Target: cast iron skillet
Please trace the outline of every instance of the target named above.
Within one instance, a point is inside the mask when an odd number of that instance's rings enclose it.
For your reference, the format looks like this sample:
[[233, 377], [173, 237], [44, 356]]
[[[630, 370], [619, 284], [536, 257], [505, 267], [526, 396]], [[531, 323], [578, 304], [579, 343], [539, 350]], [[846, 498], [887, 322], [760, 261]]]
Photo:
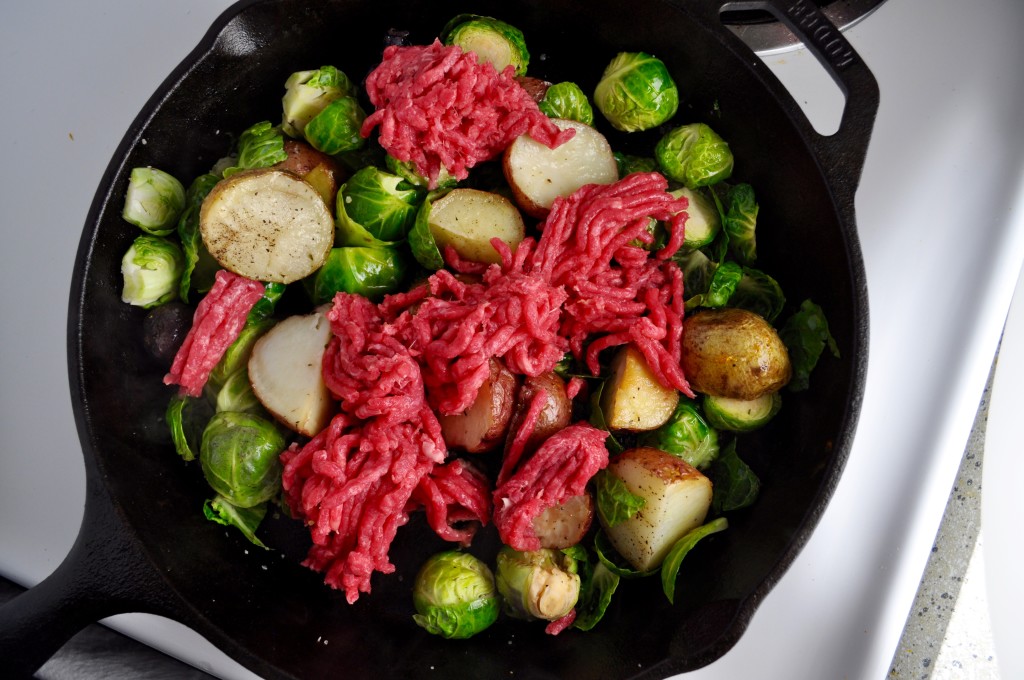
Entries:
[[[87, 470], [87, 502], [82, 532], [66, 560], [49, 578], [0, 610], [0, 652], [8, 671], [28, 675], [85, 624], [119, 612], [140, 611], [168, 616], [194, 629], [245, 666], [268, 678], [401, 677], [631, 678], [656, 678], [698, 668], [724, 655], [739, 638], [757, 607], [804, 545], [832, 494], [849, 451], [862, 396], [867, 346], [866, 284], [854, 221], [854, 195], [878, 102], [877, 83], [843, 37], [805, 0], [727, 3], [722, 0], [596, 0], [586, 4], [549, 0], [503, 0], [479, 3], [420, 0], [389, 4], [336, 0], [242, 0], [218, 19], [200, 44], [161, 86], [128, 131], [102, 180], [82, 236], [70, 304], [68, 361], [76, 416]], [[534, 56], [531, 73], [554, 81], [573, 79], [590, 92], [608, 60], [620, 50], [646, 50], [664, 59], [680, 86], [684, 103], [674, 122], [707, 121], [730, 142], [737, 160], [734, 177], [754, 184], [760, 201], [759, 265], [777, 277], [793, 307], [809, 296], [825, 308], [843, 358], [822, 360], [807, 394], [786, 394], [784, 411], [764, 432], [744, 440], [740, 453], [760, 475], [764, 487], [757, 505], [730, 518], [730, 529], [707, 540], [686, 559], [674, 607], [661, 595], [657, 579], [623, 582], [604, 621], [591, 632], [545, 636], [542, 627], [504, 619], [470, 641], [446, 642], [422, 632], [411, 621], [410, 579], [424, 558], [443, 546], [417, 518], [401, 530], [392, 556], [399, 573], [374, 580], [373, 593], [350, 607], [314, 573], [298, 565], [307, 547], [305, 530], [288, 518], [271, 518], [263, 539], [276, 549], [265, 553], [203, 518], [199, 509], [209, 492], [195, 465], [185, 465], [173, 452], [161, 418], [171, 392], [160, 383], [164, 370], [141, 347], [141, 311], [120, 302], [120, 258], [136, 233], [119, 215], [130, 168], [151, 163], [185, 179], [204, 172], [229, 149], [229, 135], [278, 114], [283, 83], [290, 72], [332, 63], [359, 79], [377, 62], [387, 29], [409, 29], [414, 43], [428, 43], [451, 16], [468, 11], [499, 16], [523, 28]], [[721, 24], [718, 14], [724, 7], [770, 9], [775, 8], [816, 52], [848, 97], [839, 132], [827, 138], [814, 132], [789, 95], [754, 55]], [[655, 131], [638, 139], [612, 135], [613, 146], [633, 153], [653, 147]], [[494, 550], [494, 537], [483, 535], [474, 550]]]

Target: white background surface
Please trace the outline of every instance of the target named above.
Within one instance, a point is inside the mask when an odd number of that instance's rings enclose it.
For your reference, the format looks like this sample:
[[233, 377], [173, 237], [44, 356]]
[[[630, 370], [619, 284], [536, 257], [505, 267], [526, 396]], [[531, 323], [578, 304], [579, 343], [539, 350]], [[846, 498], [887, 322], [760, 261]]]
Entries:
[[[882, 100], [857, 204], [871, 303], [870, 369], [859, 430], [843, 479], [812, 540], [759, 610], [739, 644], [722, 659], [686, 678], [878, 679], [885, 676], [920, 578], [982, 391], [1024, 253], [1024, 138], [1019, 129], [1024, 90], [1018, 67], [1024, 63], [1024, 4], [1014, 0], [943, 1], [891, 0], [847, 35], [879, 80]], [[161, 81], [196, 44], [227, 2], [207, 0], [160, 2], [39, 0], [29, 3], [5, 3], [0, 12], [0, 138], [6, 159], [0, 184], [0, 292], [0, 574], [29, 586], [55, 569], [72, 544], [82, 515], [84, 475], [70, 404], [65, 362], [66, 312], [74, 255], [93, 193], [124, 131]], [[117, 625], [226, 678], [252, 677], [179, 625], [149, 616], [117, 616]], [[812, 82], [814, 59], [801, 51], [766, 59], [788, 82]], [[799, 92], [816, 117], [835, 115], [831, 98]], [[987, 553], [999, 550], [987, 529]]]

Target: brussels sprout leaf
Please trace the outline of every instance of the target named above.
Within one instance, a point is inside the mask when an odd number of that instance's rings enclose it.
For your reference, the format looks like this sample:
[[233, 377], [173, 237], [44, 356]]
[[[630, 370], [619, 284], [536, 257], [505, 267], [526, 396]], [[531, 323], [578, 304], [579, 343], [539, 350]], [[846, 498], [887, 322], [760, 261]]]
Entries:
[[710, 476], [714, 483], [712, 509], [717, 514], [742, 509], [754, 503], [760, 491], [760, 480], [753, 471], [736, 453], [736, 440], [734, 439], [720, 449], [720, 455], [712, 467]]
[[742, 267], [738, 263], [731, 261], [727, 261], [719, 265], [715, 270], [710, 282], [708, 291], [704, 299], [704, 306], [715, 308], [726, 306], [738, 285], [743, 275]]
[[284, 135], [280, 130], [272, 126], [269, 121], [262, 121], [245, 130], [239, 137], [237, 157], [234, 165], [225, 169], [222, 174], [225, 178], [242, 171], [272, 166], [287, 159], [287, 153], [284, 148]]
[[592, 563], [588, 560], [578, 560], [581, 583], [581, 591], [576, 607], [576, 617], [572, 626], [581, 630], [590, 630], [600, 621], [608, 607], [620, 581], [620, 577], [611, 571], [601, 562]]
[[606, 446], [612, 454], [623, 452], [624, 447], [610, 432], [601, 404], [601, 398], [606, 381], [602, 381], [593, 392], [590, 399], [590, 407], [591, 411], [589, 419], [590, 424], [598, 428], [609, 432], [606, 442]]
[[616, 551], [603, 531], [598, 531], [595, 537], [594, 544], [595, 552], [600, 562], [613, 574], [622, 578], [629, 579], [646, 577], [658, 572], [657, 568], [646, 572], [638, 571], [628, 564]]
[[745, 265], [751, 265], [756, 259], [756, 241], [755, 232], [759, 207], [756, 201], [753, 188], [750, 184], [742, 183], [729, 188], [724, 200], [725, 212], [723, 219], [723, 228], [729, 235], [729, 249], [740, 262]]
[[212, 406], [206, 399], [196, 399], [181, 395], [175, 395], [169, 403], [165, 413], [165, 418], [177, 453], [186, 461], [194, 460], [198, 451], [202, 433], [208, 420], [214, 413]]
[[667, 555], [661, 567], [661, 579], [663, 590], [670, 603], [674, 603], [674, 597], [678, 573], [683, 560], [693, 547], [703, 538], [709, 535], [725, 530], [729, 524], [724, 517], [720, 517], [692, 530], [677, 541]]
[[196, 178], [189, 187], [186, 193], [185, 206], [177, 225], [177, 231], [185, 258], [185, 265], [179, 285], [179, 296], [182, 301], [188, 302], [188, 295], [193, 290], [202, 293], [208, 291], [213, 284], [215, 271], [219, 267], [208, 252], [202, 240], [199, 225], [200, 210], [203, 202], [220, 178], [216, 174], [208, 173]]
[[829, 330], [828, 324], [821, 307], [809, 300], [802, 301], [800, 309], [787, 320], [780, 331], [780, 336], [788, 350], [793, 368], [793, 376], [788, 386], [790, 391], [801, 391], [809, 388], [809, 375], [816, 366], [826, 344], [835, 358], [840, 358], [839, 350], [835, 340]]
[[785, 297], [779, 284], [770, 276], [756, 269], [744, 267], [742, 276], [729, 300], [729, 306], [744, 309], [755, 313], [766, 319], [769, 323], [773, 323], [781, 312], [785, 302]]
[[620, 478], [605, 471], [601, 471], [595, 477], [597, 509], [605, 526], [614, 526], [631, 518], [647, 503], [644, 498], [632, 493]]
[[265, 502], [249, 508], [240, 508], [231, 504], [223, 497], [219, 495], [206, 501], [203, 508], [204, 516], [209, 520], [225, 526], [233, 526], [240, 530], [250, 542], [259, 547], [269, 550], [267, 546], [254, 534], [266, 514], [267, 506]]

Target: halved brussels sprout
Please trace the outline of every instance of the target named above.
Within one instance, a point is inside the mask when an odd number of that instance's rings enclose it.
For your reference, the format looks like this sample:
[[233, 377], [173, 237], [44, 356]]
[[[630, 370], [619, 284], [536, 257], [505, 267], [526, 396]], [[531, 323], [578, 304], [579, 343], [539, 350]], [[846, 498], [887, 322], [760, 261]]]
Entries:
[[413, 588], [413, 601], [417, 613], [412, 617], [418, 625], [431, 633], [449, 639], [462, 639], [470, 637], [486, 629], [497, 619], [499, 612], [499, 600], [492, 572], [486, 564], [471, 554], [457, 551], [448, 551], [436, 554], [427, 560], [417, 574]]
[[748, 432], [761, 428], [777, 414], [781, 408], [781, 396], [777, 391], [749, 400], [735, 399], [710, 395], [704, 395], [703, 405], [704, 411], [709, 423], [718, 429], [736, 432]]
[[714, 130], [704, 123], [693, 123], [674, 128], [663, 136], [655, 146], [655, 157], [661, 169], [668, 178], [681, 183], [691, 189], [704, 186], [709, 186], [728, 178], [732, 173], [734, 162], [733, 155], [728, 145]]
[[504, 545], [497, 555], [497, 587], [502, 596], [506, 611], [511, 615], [518, 618], [554, 621], [567, 615], [576, 604], [580, 591], [581, 579], [577, 572], [576, 560], [564, 552], [551, 549], [522, 552]]
[[152, 167], [137, 167], [131, 171], [122, 213], [124, 219], [149, 234], [157, 236], [164, 236], [173, 232], [177, 221], [185, 206], [186, 192], [180, 181], [169, 173]]
[[341, 154], [359, 149], [365, 144], [365, 140], [360, 134], [360, 128], [366, 116], [355, 97], [345, 96], [333, 101], [307, 123], [304, 129], [305, 139], [316, 149], [329, 155]]
[[121, 268], [123, 280], [122, 302], [145, 308], [151, 308], [177, 298], [179, 289], [180, 278], [184, 269], [185, 260], [180, 246], [175, 242], [161, 236], [139, 235], [123, 256]]
[[377, 239], [387, 242], [404, 240], [415, 218], [422, 194], [407, 183], [400, 176], [388, 173], [372, 166], [367, 166], [354, 173], [340, 189], [338, 200], [343, 206], [348, 217], [361, 225]]
[[514, 68], [515, 75], [521, 76], [526, 73], [530, 58], [523, 33], [517, 28], [495, 18], [469, 14], [456, 17], [446, 26], [441, 35], [442, 42], [446, 45], [457, 45], [465, 52], [473, 52], [481, 63], [491, 63], [499, 73], [510, 65]]
[[668, 121], [677, 111], [679, 104], [679, 91], [663, 61], [645, 52], [621, 52], [611, 61], [605, 70], [594, 92], [594, 103], [611, 125], [619, 130], [630, 132], [651, 129]]
[[357, 293], [373, 300], [379, 300], [386, 294], [396, 291], [403, 281], [407, 268], [406, 258], [401, 251], [384, 246], [370, 247], [347, 246], [332, 249], [323, 265], [316, 274], [313, 285], [313, 296], [315, 304], [322, 304], [331, 301], [337, 292]]
[[686, 187], [682, 187], [669, 193], [676, 197], [685, 197], [688, 201], [687, 213], [688, 217], [685, 224], [683, 247], [693, 249], [699, 248], [710, 244], [718, 234], [722, 225], [721, 218], [716, 205], [709, 197], [699, 190], [692, 190]]
[[544, 98], [539, 103], [539, 109], [549, 117], [574, 120], [589, 126], [593, 126], [593, 109], [586, 95], [576, 83], [566, 81], [555, 84], [547, 88]]
[[306, 124], [317, 115], [333, 101], [343, 96], [354, 96], [355, 89], [347, 75], [333, 66], [323, 66], [319, 69], [295, 72], [285, 82], [286, 92], [282, 100], [283, 112], [281, 130], [292, 137], [302, 137]]
[[281, 478], [281, 464], [278, 457], [287, 444], [275, 424], [268, 420], [252, 414], [225, 411], [213, 415], [203, 432], [200, 451], [200, 462], [205, 478], [212, 488], [234, 506], [247, 509], [272, 498], [279, 492]]
[[718, 435], [715, 429], [709, 425], [702, 415], [696, 403], [688, 399], [681, 399], [669, 421], [658, 429], [645, 434], [640, 440], [641, 444], [654, 447], [681, 458], [694, 467], [700, 470], [706, 470], [719, 454]]

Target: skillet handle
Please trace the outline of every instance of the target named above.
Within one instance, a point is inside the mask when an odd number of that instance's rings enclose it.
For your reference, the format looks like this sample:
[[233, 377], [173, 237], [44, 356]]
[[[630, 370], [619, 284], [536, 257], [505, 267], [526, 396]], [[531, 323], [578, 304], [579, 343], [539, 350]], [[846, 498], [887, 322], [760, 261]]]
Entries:
[[0, 660], [5, 678], [28, 678], [71, 638], [89, 624], [115, 614], [140, 611], [161, 614], [168, 612], [168, 588], [147, 561], [139, 545], [124, 528], [105, 489], [91, 481], [91, 474], [88, 478], [85, 515], [80, 533], [70, 552], [56, 570], [41, 582], [0, 607]]
[[846, 99], [838, 130], [832, 135], [820, 135], [807, 123], [804, 134], [822, 160], [822, 168], [837, 189], [844, 192], [852, 205], [853, 196], [860, 179], [873, 126], [879, 105], [879, 88], [874, 76], [843, 34], [820, 10], [812, 0], [766, 0], [755, 4], [762, 6], [767, 3], [777, 18], [788, 26], [814, 55], [840, 88]]

